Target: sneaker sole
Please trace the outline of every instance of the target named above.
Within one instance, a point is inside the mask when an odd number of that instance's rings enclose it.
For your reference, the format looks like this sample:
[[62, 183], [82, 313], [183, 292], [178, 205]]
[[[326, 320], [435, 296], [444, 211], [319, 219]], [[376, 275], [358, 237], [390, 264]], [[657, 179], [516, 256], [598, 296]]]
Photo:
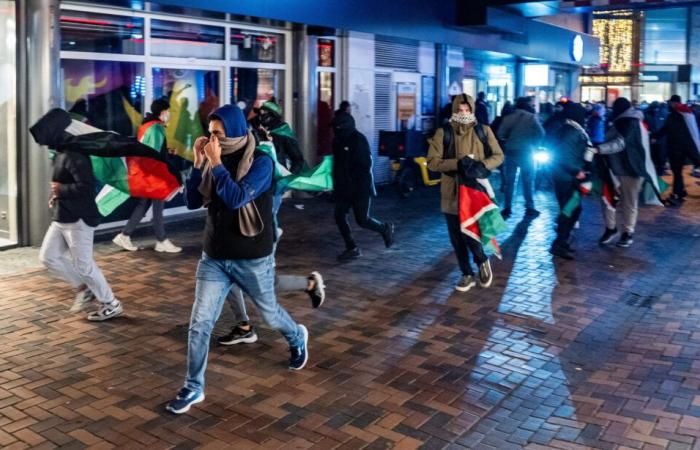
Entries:
[[93, 301], [88, 301], [90, 302], [86, 302], [79, 305], [75, 305], [75, 304], [69, 308], [69, 312], [74, 313], [82, 312], [88, 308], [92, 302]]
[[473, 282], [471, 283], [465, 287], [456, 286], [455, 289], [456, 291], [461, 292], [467, 292], [476, 286], [476, 282]]
[[88, 314], [87, 320], [90, 321], [95, 322], [99, 322], [109, 320], [123, 315], [123, 310], [108, 316], [102, 317], [97, 317], [89, 315]]
[[319, 272], [315, 271], [310, 274], [317, 276], [314, 280], [317, 285], [320, 295], [321, 299], [318, 305], [314, 307], [312, 303], [312, 307], [317, 308], [318, 308], [324, 304], [325, 300], [325, 287], [324, 281], [322, 276]]
[[126, 251], [128, 251], [133, 252], [138, 251], [138, 247], [133, 248], [129, 248], [113, 240], [113, 244]]
[[619, 244], [621, 243], [616, 244], [617, 247], [622, 248], [629, 248], [632, 244], [634, 242], [631, 242], [627, 244]]
[[488, 288], [492, 285], [493, 279], [493, 277], [492, 277], [487, 281], [489, 282], [483, 283], [479, 282], [479, 286], [482, 288]]
[[168, 253], [172, 254], [181, 253], [182, 251], [182, 249], [176, 250], [169, 250], [157, 249], [153, 249], [157, 252], [162, 253]]
[[303, 369], [307, 363], [308, 361], [308, 332], [307, 328], [303, 325], [299, 325], [302, 327], [304, 334], [304, 338], [305, 358], [303, 363], [300, 367], [296, 368], [290, 366], [289, 369], [295, 371], [299, 371]]
[[237, 339], [232, 341], [222, 342], [223, 341], [219, 341], [217, 342], [221, 345], [227, 346], [239, 344], [241, 343], [250, 344], [257, 342], [259, 336], [255, 335], [254, 336], [246, 338]]
[[173, 409], [168, 406], [166, 406], [166, 410], [174, 414], [181, 414], [185, 413], [189, 411], [192, 405], [203, 402], [205, 398], [205, 397], [202, 393], [201, 397], [198, 398], [194, 400], [186, 406], [178, 410]]
[[599, 245], [609, 245], [614, 241], [616, 236], [612, 236], [612, 237], [603, 241], [599, 241]]

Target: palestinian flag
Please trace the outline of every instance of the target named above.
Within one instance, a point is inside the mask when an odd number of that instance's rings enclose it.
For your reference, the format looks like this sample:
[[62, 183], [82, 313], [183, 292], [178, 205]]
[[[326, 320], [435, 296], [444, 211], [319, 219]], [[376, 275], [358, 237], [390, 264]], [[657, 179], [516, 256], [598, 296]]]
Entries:
[[495, 196], [488, 179], [479, 179], [469, 185], [460, 184], [458, 195], [459, 218], [461, 231], [471, 238], [480, 242], [488, 253], [494, 253], [500, 260], [501, 256], [500, 248], [496, 240], [496, 236], [507, 228], [499, 209], [493, 200]]
[[287, 123], [283, 123], [282, 125], [274, 129], [269, 130], [270, 134], [279, 136], [286, 137], [293, 140], [298, 140], [296, 135], [289, 125]]
[[280, 194], [290, 190], [299, 190], [320, 192], [333, 190], [333, 185], [332, 174], [333, 160], [333, 156], [325, 156], [320, 164], [312, 168], [305, 166], [303, 170], [297, 174], [291, 174], [287, 168], [277, 161], [275, 148], [273, 142], [261, 142], [258, 147], [259, 150], [265, 153], [273, 159], [275, 170], [273, 176], [276, 182], [276, 192]]
[[29, 129], [37, 143], [62, 152], [66, 151], [80, 153], [90, 157], [96, 179], [105, 186], [95, 199], [100, 213], [105, 217], [130, 197], [146, 198], [167, 201], [173, 198], [181, 189], [181, 180], [179, 172], [167, 162], [164, 155], [150, 147], [139, 142], [135, 139], [93, 127], [72, 119], [66, 111], [57, 108], [50, 111]]

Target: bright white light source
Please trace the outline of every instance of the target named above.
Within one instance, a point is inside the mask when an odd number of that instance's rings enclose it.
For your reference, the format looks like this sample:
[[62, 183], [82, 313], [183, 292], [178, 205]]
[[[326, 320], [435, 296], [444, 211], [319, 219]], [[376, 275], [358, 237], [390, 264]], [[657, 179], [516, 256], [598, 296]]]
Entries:
[[533, 159], [537, 162], [542, 164], [546, 163], [550, 161], [550, 156], [548, 152], [544, 151], [536, 151], [533, 155]]

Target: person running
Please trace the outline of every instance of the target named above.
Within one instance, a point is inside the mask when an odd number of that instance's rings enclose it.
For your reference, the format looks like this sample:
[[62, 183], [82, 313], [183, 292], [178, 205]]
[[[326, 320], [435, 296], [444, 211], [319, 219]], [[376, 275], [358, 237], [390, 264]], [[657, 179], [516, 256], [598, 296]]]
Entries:
[[672, 194], [668, 200], [671, 205], [680, 205], [688, 194], [685, 188], [683, 170], [687, 162], [691, 161], [695, 167], [700, 166], [700, 136], [696, 119], [691, 109], [682, 103], [680, 95], [673, 95], [668, 102], [670, 112], [663, 126], [653, 137], [658, 140], [666, 138], [667, 153], [673, 175], [673, 187]]
[[[471, 164], [475, 160], [490, 170], [497, 168], [503, 161], [504, 155], [495, 136], [486, 124], [478, 124], [474, 112], [474, 102], [471, 96], [463, 94], [454, 98], [452, 109], [453, 113], [449, 125], [438, 128], [434, 136], [430, 139], [427, 161], [430, 171], [441, 173], [441, 209], [445, 216], [450, 239], [455, 252], [462, 275], [455, 289], [461, 292], [466, 292], [476, 285], [473, 269], [469, 261], [470, 251], [478, 268], [479, 282], [481, 287], [486, 288], [492, 284], [493, 276], [490, 263], [481, 243], [463, 233], [460, 228], [458, 201], [458, 191], [459, 183], [457, 171], [465, 164]], [[491, 149], [491, 156], [486, 158], [485, 144]]]
[[116, 299], [112, 290], [101, 271], [96, 264], [93, 254], [93, 243], [95, 227], [99, 224], [100, 216], [95, 202], [96, 182], [89, 157], [81, 154], [69, 152], [57, 152], [54, 161], [51, 189], [52, 195], [49, 205], [53, 210], [53, 220], [44, 238], [39, 255], [40, 260], [52, 274], [68, 282], [76, 291], [75, 300], [69, 311], [77, 313], [88, 308], [97, 300], [101, 306], [86, 317], [91, 321], [103, 321], [123, 315], [123, 304]]
[[[126, 225], [122, 230], [113, 240], [114, 244], [128, 251], [137, 251], [138, 247], [133, 244], [130, 237], [140, 223], [151, 205], [153, 213], [152, 223], [157, 241], [155, 247], [155, 252], [178, 253], [183, 250], [171, 242], [166, 236], [163, 217], [164, 201], [147, 199], [139, 199]], [[164, 156], [168, 154], [165, 129], [169, 119], [169, 113], [170, 103], [165, 99], [157, 99], [151, 103], [151, 112], [147, 114], [137, 134], [137, 139], [142, 143], [161, 152]]]
[[587, 158], [585, 153], [592, 145], [586, 132], [583, 127], [586, 117], [586, 112], [582, 105], [572, 102], [566, 102], [562, 112], [563, 124], [553, 136], [548, 136], [548, 143], [554, 151], [553, 160], [553, 165], [555, 169], [552, 174], [554, 188], [560, 211], [557, 221], [556, 237], [549, 251], [553, 255], [570, 260], [574, 259], [570, 243], [571, 232], [579, 218], [582, 210], [581, 202], [575, 199], [581, 184], [587, 177], [586, 172], [587, 161], [592, 161], [594, 152], [590, 151]]
[[504, 142], [505, 164], [504, 168], [505, 176], [505, 199], [502, 214], [505, 219], [511, 215], [512, 202], [515, 191], [515, 180], [519, 167], [526, 210], [525, 215], [529, 217], [537, 217], [540, 213], [536, 210], [533, 198], [533, 174], [534, 170], [533, 153], [540, 143], [545, 133], [536, 116], [532, 97], [521, 97], [516, 100], [516, 110], [504, 118], [499, 128], [498, 138]]
[[277, 154], [277, 160], [293, 174], [297, 174], [303, 169], [304, 163], [304, 159], [298, 143], [298, 139], [292, 129], [282, 118], [282, 108], [276, 103], [272, 101], [265, 101], [259, 109], [257, 121], [262, 126], [263, 131], [270, 134]]
[[227, 293], [235, 285], [240, 287], [250, 298], [267, 324], [281, 333], [288, 342], [291, 355], [288, 369], [301, 371], [308, 362], [308, 331], [305, 326], [296, 323], [285, 309], [278, 304], [275, 293], [274, 234], [272, 201], [274, 192], [273, 173], [274, 167], [272, 158], [257, 149], [254, 136], [248, 129], [243, 112], [236, 105], [226, 105], [214, 111], [209, 117], [210, 139], [200, 138], [195, 142], [195, 155], [194, 168], [186, 183], [186, 202], [189, 209], [204, 207], [208, 209], [204, 235], [204, 250], [197, 269], [194, 306], [191, 314], [188, 339], [187, 374], [184, 385], [165, 409], [178, 415], [187, 412], [191, 406], [204, 400], [205, 375], [211, 332], [220, 313]]
[[[606, 163], [612, 173], [618, 180], [620, 201], [619, 208], [621, 215], [623, 232], [617, 243], [618, 247], [626, 248], [632, 244], [638, 215], [638, 206], [640, 194], [646, 178], [650, 182], [647, 168], [647, 162], [653, 165], [650, 160], [650, 151], [645, 146], [648, 141], [648, 134], [642, 123], [643, 113], [633, 107], [630, 101], [624, 97], [619, 97], [612, 105], [612, 117], [613, 125], [606, 134], [606, 142], [596, 146], [598, 153], [606, 156]], [[602, 245], [610, 244], [618, 234], [616, 211], [603, 202], [602, 207], [606, 226], [606, 230], [598, 242]], [[620, 145], [618, 137], [623, 138], [624, 144]]]
[[345, 251], [338, 256], [339, 261], [345, 262], [355, 259], [363, 255], [353, 238], [347, 218], [349, 210], [353, 210], [356, 222], [360, 227], [374, 231], [382, 236], [386, 248], [392, 247], [394, 240], [395, 224], [387, 222], [381, 222], [370, 216], [371, 197], [376, 195], [372, 173], [372, 158], [368, 142], [365, 136], [356, 129], [355, 121], [351, 115], [345, 112], [339, 111], [333, 121], [334, 136], [333, 145], [333, 183], [335, 199], [335, 220], [346, 247]]

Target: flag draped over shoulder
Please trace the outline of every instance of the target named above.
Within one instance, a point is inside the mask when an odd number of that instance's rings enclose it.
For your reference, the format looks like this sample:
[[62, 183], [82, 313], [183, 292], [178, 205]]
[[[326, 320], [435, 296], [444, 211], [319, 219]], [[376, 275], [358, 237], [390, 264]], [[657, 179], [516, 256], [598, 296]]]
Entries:
[[506, 225], [497, 206], [493, 200], [495, 196], [488, 179], [478, 179], [465, 183], [460, 183], [458, 196], [459, 206], [459, 218], [461, 231], [471, 238], [481, 243], [486, 251], [493, 254], [500, 258], [501, 254], [500, 248], [496, 240], [498, 234], [506, 230]]
[[333, 190], [332, 172], [333, 166], [333, 156], [325, 156], [320, 164], [312, 168], [305, 166], [303, 170], [297, 174], [293, 174], [277, 160], [274, 145], [270, 142], [261, 142], [258, 147], [258, 150], [262, 151], [273, 159], [275, 169], [274, 174], [274, 178], [276, 182], [276, 192], [280, 194], [290, 190], [298, 190], [320, 192]]
[[96, 179], [105, 186], [95, 199], [100, 213], [105, 216], [109, 214], [130, 197], [146, 198], [166, 201], [171, 199], [180, 191], [182, 183], [179, 172], [167, 162], [164, 155], [150, 147], [139, 142], [135, 139], [93, 127], [72, 119], [66, 111], [57, 108], [50, 111], [30, 128], [30, 132], [38, 144], [47, 146], [60, 152], [76, 152], [90, 157]]

